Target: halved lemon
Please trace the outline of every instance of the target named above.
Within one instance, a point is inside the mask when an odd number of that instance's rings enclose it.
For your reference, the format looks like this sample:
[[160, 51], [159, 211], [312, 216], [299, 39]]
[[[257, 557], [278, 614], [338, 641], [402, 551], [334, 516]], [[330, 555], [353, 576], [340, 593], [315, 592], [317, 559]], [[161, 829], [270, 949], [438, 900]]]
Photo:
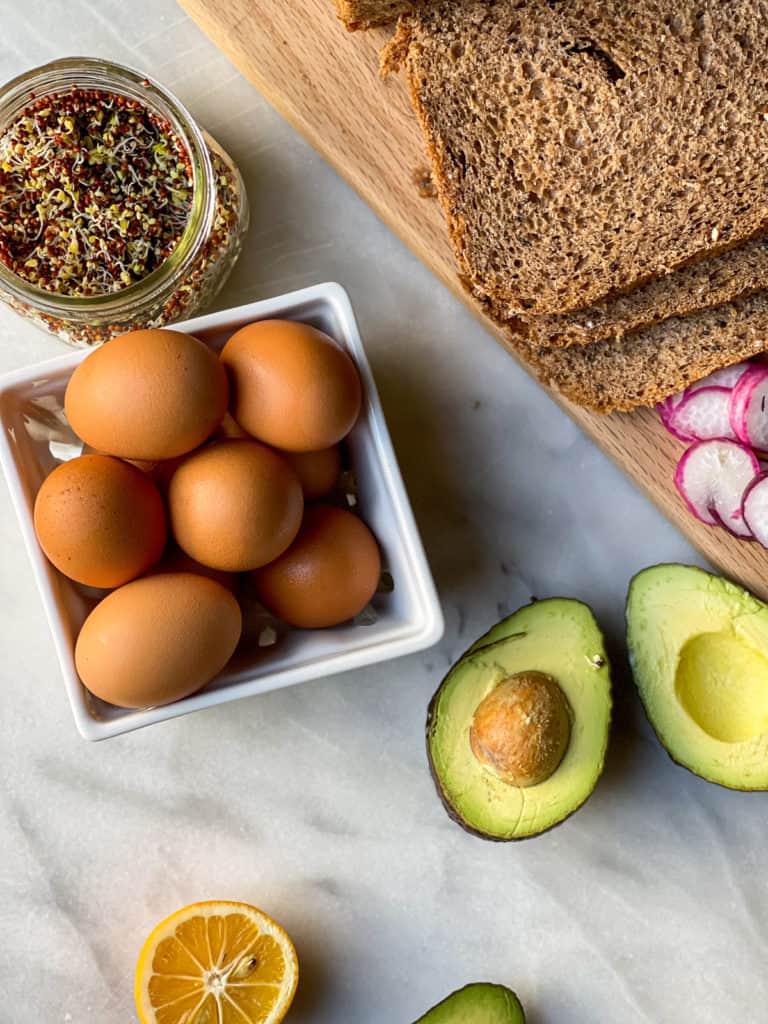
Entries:
[[135, 997], [140, 1024], [277, 1024], [282, 1021], [292, 1002], [298, 981], [298, 963], [295, 949], [287, 933], [273, 920], [255, 907], [240, 902], [211, 901], [193, 904], [178, 911], [161, 922], [148, 937], [140, 953], [135, 982]]

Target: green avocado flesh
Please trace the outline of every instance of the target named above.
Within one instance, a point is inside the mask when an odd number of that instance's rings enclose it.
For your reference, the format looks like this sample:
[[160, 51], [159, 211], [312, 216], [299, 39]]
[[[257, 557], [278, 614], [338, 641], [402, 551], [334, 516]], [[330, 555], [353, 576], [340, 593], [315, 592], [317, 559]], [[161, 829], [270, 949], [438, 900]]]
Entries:
[[768, 789], [768, 607], [739, 586], [697, 568], [680, 565], [662, 565], [642, 571], [631, 583], [627, 606], [628, 649], [635, 681], [647, 714], [659, 738], [673, 759], [704, 779], [733, 789]]
[[466, 987], [452, 994], [421, 1017], [415, 1024], [525, 1024], [523, 1009], [514, 992], [503, 986], [484, 983], [478, 983]]
[[[482, 636], [454, 666], [431, 701], [427, 727], [427, 748], [436, 785], [450, 815], [468, 830], [489, 839], [512, 840], [535, 836], [562, 821], [589, 797], [601, 773], [608, 739], [611, 709], [610, 670], [601, 633], [589, 607], [572, 599], [547, 599], [523, 607]], [[506, 782], [475, 757], [470, 742], [470, 731], [476, 710], [483, 699], [503, 681], [516, 674], [536, 671], [550, 676], [557, 682], [568, 703], [571, 720], [570, 738], [564, 756], [552, 774], [542, 782], [522, 788]]]

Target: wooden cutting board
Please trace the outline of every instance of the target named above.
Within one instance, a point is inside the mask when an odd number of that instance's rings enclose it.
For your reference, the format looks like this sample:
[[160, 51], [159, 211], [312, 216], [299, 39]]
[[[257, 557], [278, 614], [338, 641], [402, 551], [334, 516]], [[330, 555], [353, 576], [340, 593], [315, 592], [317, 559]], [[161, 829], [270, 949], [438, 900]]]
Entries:
[[[481, 316], [459, 285], [438, 202], [420, 195], [419, 182], [428, 164], [402, 75], [382, 82], [378, 75], [378, 53], [390, 34], [387, 30], [349, 34], [336, 19], [331, 0], [179, 0], [182, 6], [242, 73], [335, 168], [452, 292]], [[671, 482], [675, 464], [683, 445], [666, 434], [652, 410], [606, 417], [587, 412], [555, 396], [561, 406], [717, 568], [768, 600], [768, 551], [697, 522], [684, 507]], [[505, 344], [502, 334], [484, 317], [485, 325]]]

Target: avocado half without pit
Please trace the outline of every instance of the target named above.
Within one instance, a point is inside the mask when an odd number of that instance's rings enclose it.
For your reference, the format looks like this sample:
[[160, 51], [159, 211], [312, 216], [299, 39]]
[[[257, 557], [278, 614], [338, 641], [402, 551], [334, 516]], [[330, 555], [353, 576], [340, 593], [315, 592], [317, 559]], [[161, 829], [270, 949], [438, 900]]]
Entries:
[[651, 724], [673, 760], [708, 781], [738, 790], [768, 790], [768, 607], [740, 586], [697, 568], [675, 564], [652, 567], [636, 575], [630, 586], [627, 607], [627, 637], [631, 666], [638, 691]]
[[564, 820], [589, 797], [602, 771], [609, 732], [611, 708], [610, 671], [602, 635], [589, 607], [572, 599], [547, 599], [523, 607], [479, 639], [453, 667], [431, 700], [427, 724], [427, 750], [437, 789], [450, 816], [470, 832], [492, 840], [514, 840], [535, 836]]
[[525, 1024], [523, 1009], [515, 993], [504, 986], [486, 983], [475, 983], [455, 992], [418, 1019], [414, 1024]]

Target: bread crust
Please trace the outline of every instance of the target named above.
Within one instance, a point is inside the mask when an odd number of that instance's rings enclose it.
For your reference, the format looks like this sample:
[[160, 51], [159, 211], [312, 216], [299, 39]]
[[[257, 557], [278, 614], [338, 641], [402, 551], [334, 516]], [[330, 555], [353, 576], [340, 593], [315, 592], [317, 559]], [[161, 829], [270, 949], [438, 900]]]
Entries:
[[412, 11], [422, 0], [334, 0], [338, 16], [342, 20], [349, 31], [363, 30], [368, 29], [391, 22], [400, 15]]
[[404, 59], [410, 94], [425, 140], [456, 260], [473, 293], [524, 317], [571, 312], [663, 277], [677, 268], [725, 252], [768, 228], [768, 65], [763, 69], [760, 40], [768, 29], [768, 5], [761, 0], [678, 0], [673, 9], [661, 0], [557, 0], [438, 0], [407, 16], [407, 48]]
[[627, 333], [652, 326], [670, 317], [685, 315], [716, 307], [763, 290], [768, 282], [768, 239], [762, 235], [726, 252], [708, 257], [625, 293], [608, 297], [585, 309], [564, 314], [551, 314], [525, 318], [506, 311], [516, 328], [535, 344], [553, 347], [590, 344], [599, 341], [622, 337]]
[[768, 336], [768, 291], [762, 291], [718, 307], [685, 316], [669, 318], [647, 329], [628, 333], [619, 339], [608, 339], [588, 345], [557, 348], [533, 344], [508, 322], [498, 318], [498, 311], [489, 306], [486, 311], [497, 320], [515, 351], [532, 368], [543, 383], [575, 403], [601, 413], [632, 410], [642, 406], [652, 406], [720, 368], [754, 357], [765, 350]]

